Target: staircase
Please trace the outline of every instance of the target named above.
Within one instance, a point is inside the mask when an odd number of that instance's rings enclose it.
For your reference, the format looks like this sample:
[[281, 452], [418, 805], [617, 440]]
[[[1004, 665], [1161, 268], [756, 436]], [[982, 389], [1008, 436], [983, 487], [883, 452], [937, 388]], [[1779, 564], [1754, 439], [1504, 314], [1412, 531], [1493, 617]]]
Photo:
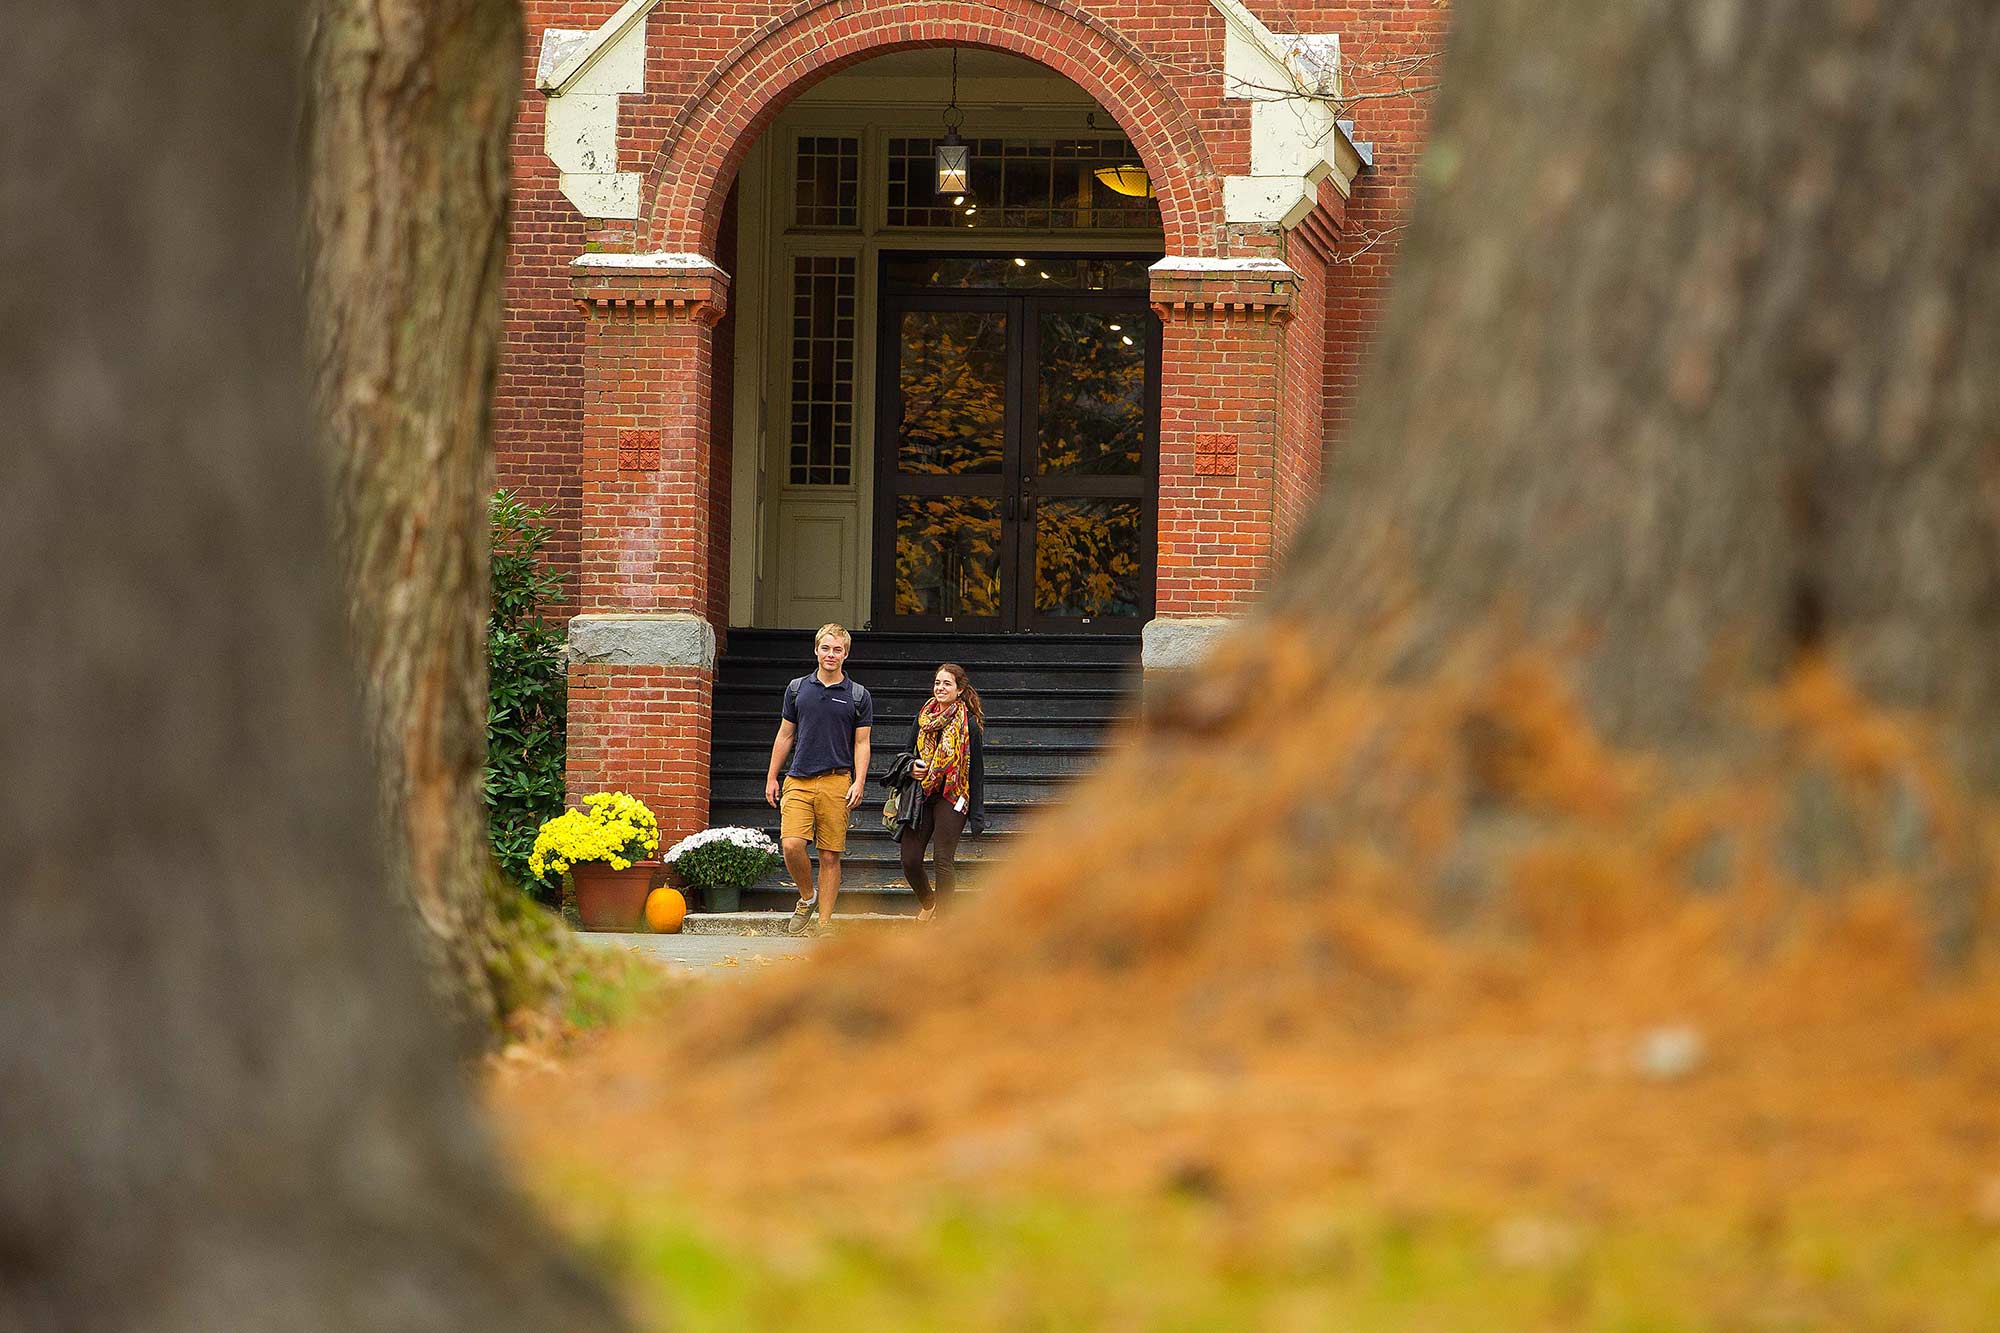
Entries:
[[[1138, 678], [1139, 636], [1077, 635], [1024, 636], [866, 632], [858, 635], [845, 670], [874, 697], [873, 761], [865, 799], [851, 822], [839, 901], [841, 912], [915, 912], [915, 897], [902, 878], [897, 845], [881, 824], [882, 775], [907, 739], [910, 724], [927, 698], [937, 665], [954, 660], [966, 668], [985, 708], [986, 833], [962, 839], [957, 856], [962, 887], [982, 864], [994, 861], [1031, 811], [1057, 797], [1069, 779], [1091, 766]], [[709, 825], [745, 825], [778, 836], [778, 813], [764, 802], [765, 777], [786, 682], [813, 669], [808, 630], [731, 629], [715, 676]], [[797, 894], [782, 871], [742, 895], [748, 910], [788, 910]]]

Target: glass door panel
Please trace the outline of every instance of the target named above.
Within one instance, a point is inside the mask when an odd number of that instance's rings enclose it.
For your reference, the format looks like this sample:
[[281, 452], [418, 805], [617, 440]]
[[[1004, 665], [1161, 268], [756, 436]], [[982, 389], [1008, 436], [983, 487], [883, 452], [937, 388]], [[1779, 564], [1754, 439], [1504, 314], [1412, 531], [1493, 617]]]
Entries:
[[896, 500], [896, 572], [894, 613], [899, 616], [991, 618], [1001, 614], [1001, 503], [998, 498], [960, 495], [903, 496]]
[[1136, 499], [1044, 499], [1034, 507], [1035, 611], [1042, 616], [1097, 618], [1139, 616], [1145, 611], [1142, 503]]
[[1001, 474], [1004, 463], [1007, 407], [1008, 321], [1003, 311], [904, 310], [897, 321], [898, 379], [901, 409], [896, 428], [898, 471], [923, 474]]
[[1038, 441], [1036, 472], [1041, 475], [1140, 476], [1147, 430], [1145, 317], [1130, 312], [1043, 311], [1038, 318]]

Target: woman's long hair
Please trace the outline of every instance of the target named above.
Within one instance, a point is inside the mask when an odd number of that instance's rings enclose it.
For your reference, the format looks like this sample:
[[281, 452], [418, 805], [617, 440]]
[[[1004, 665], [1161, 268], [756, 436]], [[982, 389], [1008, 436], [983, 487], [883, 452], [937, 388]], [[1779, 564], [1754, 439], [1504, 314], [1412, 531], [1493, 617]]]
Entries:
[[984, 721], [982, 704], [979, 696], [972, 684], [966, 669], [957, 663], [949, 662], [940, 665], [939, 670], [950, 674], [959, 687], [962, 699], [967, 703], [973, 723], [983, 732]]

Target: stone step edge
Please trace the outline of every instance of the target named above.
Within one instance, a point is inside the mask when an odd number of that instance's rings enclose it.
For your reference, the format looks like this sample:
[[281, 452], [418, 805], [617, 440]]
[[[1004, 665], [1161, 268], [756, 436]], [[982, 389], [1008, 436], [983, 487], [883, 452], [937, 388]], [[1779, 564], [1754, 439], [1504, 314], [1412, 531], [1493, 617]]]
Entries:
[[[684, 921], [681, 933], [707, 935], [782, 935], [791, 913], [787, 911], [744, 911], [725, 913], [690, 913]], [[878, 928], [898, 923], [915, 924], [914, 914], [875, 912], [846, 913], [836, 910], [834, 918], [836, 931], [850, 927]]]

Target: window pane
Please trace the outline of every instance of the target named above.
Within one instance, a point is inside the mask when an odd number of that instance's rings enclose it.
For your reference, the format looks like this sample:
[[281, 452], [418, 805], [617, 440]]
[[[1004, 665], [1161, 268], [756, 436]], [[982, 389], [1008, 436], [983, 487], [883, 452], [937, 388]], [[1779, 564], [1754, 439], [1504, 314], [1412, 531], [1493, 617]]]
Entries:
[[792, 449], [787, 478], [793, 485], [846, 484], [852, 463], [851, 417], [854, 394], [854, 339], [852, 318], [839, 318], [838, 307], [854, 299], [857, 260], [851, 256], [802, 256], [795, 259], [793, 282], [795, 316], [791, 354], [790, 419]]
[[1001, 528], [997, 498], [970, 496], [900, 496], [896, 506], [897, 568], [895, 602], [898, 615], [997, 616], [1000, 608], [999, 553]]
[[1142, 466], [1145, 421], [1145, 313], [1043, 313], [1039, 320], [1038, 443], [1036, 469], [1042, 475], [1138, 476]]
[[855, 138], [802, 136], [796, 142], [795, 165], [794, 224], [800, 226], [850, 228], [858, 225], [859, 140]]
[[1001, 472], [1004, 445], [1007, 347], [1006, 317], [1001, 313], [908, 311], [900, 314], [898, 369], [902, 403], [898, 429], [898, 468], [913, 473], [991, 474]]
[[1039, 500], [1035, 515], [1036, 610], [1043, 615], [1136, 617], [1141, 614], [1141, 508], [1138, 500], [1065, 498]]

